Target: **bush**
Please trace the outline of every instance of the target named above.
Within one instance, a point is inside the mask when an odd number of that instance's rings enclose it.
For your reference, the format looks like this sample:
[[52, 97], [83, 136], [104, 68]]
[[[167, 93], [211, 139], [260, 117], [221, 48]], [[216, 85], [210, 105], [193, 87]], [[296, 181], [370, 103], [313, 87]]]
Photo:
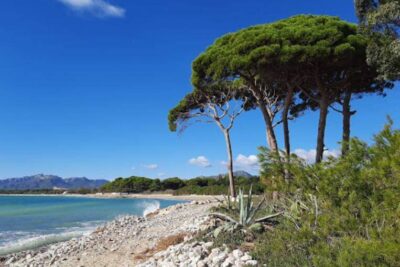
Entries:
[[[278, 225], [274, 231], [265, 233], [259, 240], [254, 251], [254, 256], [269, 266], [399, 266], [400, 256], [400, 131], [392, 129], [390, 122], [382, 132], [375, 136], [373, 145], [369, 145], [357, 139], [350, 140], [350, 149], [347, 155], [337, 159], [330, 159], [320, 164], [309, 165], [294, 157], [290, 165], [291, 180], [289, 184], [285, 183], [278, 167], [273, 165], [277, 163], [268, 156], [266, 150], [262, 150], [262, 155], [263, 181], [270, 186], [271, 190], [279, 190], [281, 199], [292, 199], [297, 196], [304, 200], [311, 195], [316, 197], [316, 204], [314, 208], [305, 209], [293, 216], [286, 216], [280, 219]], [[275, 203], [274, 209], [288, 209], [288, 207]]]

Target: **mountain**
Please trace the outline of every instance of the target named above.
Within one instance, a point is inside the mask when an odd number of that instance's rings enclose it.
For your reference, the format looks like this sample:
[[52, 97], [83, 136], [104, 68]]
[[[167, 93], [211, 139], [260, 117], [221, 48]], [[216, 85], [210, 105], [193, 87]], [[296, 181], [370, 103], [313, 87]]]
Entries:
[[[256, 176], [251, 174], [247, 172], [242, 170], [237, 170], [239, 171], [234, 171], [234, 177], [241, 177], [248, 178], [256, 177]], [[216, 179], [221, 178], [227, 176], [227, 173], [223, 174], [222, 174], [210, 176], [201, 176], [196, 178], [211, 178]]]
[[242, 177], [249, 178], [255, 177], [255, 175], [253, 175], [245, 171], [241, 170], [237, 171], [235, 171], [234, 174], [234, 176], [238, 177]]
[[41, 189], [52, 189], [56, 188], [69, 189], [76, 189], [85, 188], [90, 189], [97, 188], [103, 185], [109, 181], [105, 180], [91, 180], [85, 177], [80, 177], [68, 178], [64, 179], [58, 176], [51, 175], [37, 174], [39, 175], [27, 176], [19, 178], [12, 178], [0, 180], [0, 190], [18, 190]]

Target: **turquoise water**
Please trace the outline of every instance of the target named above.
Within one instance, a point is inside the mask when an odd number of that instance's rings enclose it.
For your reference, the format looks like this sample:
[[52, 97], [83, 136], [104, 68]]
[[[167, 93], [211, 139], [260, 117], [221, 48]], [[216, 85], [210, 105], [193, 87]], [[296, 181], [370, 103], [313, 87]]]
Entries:
[[103, 223], [122, 215], [130, 214], [142, 216], [144, 212], [162, 208], [182, 202], [173, 200], [139, 199], [107, 199], [76, 197], [54, 196], [0, 196], [0, 255], [3, 255], [24, 250], [36, 248], [45, 245], [66, 240], [89, 233], [98, 226]]

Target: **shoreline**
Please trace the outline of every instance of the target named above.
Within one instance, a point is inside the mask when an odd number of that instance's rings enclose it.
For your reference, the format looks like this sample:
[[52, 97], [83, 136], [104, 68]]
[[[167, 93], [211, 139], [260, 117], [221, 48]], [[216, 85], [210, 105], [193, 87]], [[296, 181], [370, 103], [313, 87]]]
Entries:
[[171, 200], [194, 201], [208, 201], [217, 199], [221, 199], [224, 197], [221, 195], [176, 195], [165, 193], [166, 194], [160, 193], [150, 193], [146, 194], [138, 193], [133, 194], [113, 193], [103, 193], [101, 194], [0, 194], [0, 196], [13, 196], [17, 197], [30, 196], [49, 196], [56, 197], [76, 197], [99, 198], [103, 198], [107, 199], [112, 198], [125, 198], [142, 199]]
[[[215, 201], [195, 201], [177, 204], [158, 210], [153, 214], [146, 217], [128, 215], [107, 222], [93, 230], [90, 234], [64, 241], [40, 247], [33, 250], [28, 250], [1, 256], [0, 266], [37, 266], [46, 266], [54, 264], [58, 266], [136, 266], [138, 261], [132, 262], [132, 254], [139, 256], [147, 249], [154, 247], [160, 239], [173, 234], [190, 233], [194, 233], [200, 230], [202, 224], [208, 220], [209, 208], [215, 205]], [[132, 247], [135, 247], [135, 253], [132, 253]]]

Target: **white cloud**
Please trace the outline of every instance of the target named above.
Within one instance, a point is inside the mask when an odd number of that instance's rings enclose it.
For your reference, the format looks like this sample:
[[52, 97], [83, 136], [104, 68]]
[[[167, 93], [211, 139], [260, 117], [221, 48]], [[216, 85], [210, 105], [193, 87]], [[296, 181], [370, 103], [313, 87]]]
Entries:
[[[252, 155], [246, 156], [242, 154], [238, 154], [238, 155], [234, 161], [233, 163], [235, 171], [236, 170], [256, 171], [259, 169], [258, 157], [256, 155]], [[227, 162], [225, 161], [220, 161], [221, 165], [227, 166]]]
[[237, 165], [244, 167], [250, 168], [251, 167], [257, 167], [258, 165], [258, 159], [256, 155], [252, 155], [246, 156], [242, 154], [239, 154], [236, 159], [235, 161]]
[[[302, 149], [295, 149], [294, 152], [298, 157], [302, 158], [307, 161], [305, 162], [311, 163], [315, 163], [316, 151], [315, 149], [306, 150]], [[335, 149], [333, 150], [328, 150], [324, 151], [324, 159], [328, 158], [329, 157], [333, 157], [338, 158], [336, 157], [340, 156], [340, 151]]]
[[163, 172], [161, 172], [156, 175], [161, 178], [165, 177], [166, 174]]
[[208, 159], [204, 156], [199, 156], [195, 158], [192, 158], [189, 160], [189, 164], [195, 165], [201, 167], [208, 168], [206, 167], [211, 167], [211, 164]]
[[76, 11], [83, 12], [88, 12], [93, 14], [99, 17], [124, 17], [126, 10], [120, 7], [113, 5], [109, 3], [104, 0], [57, 0], [70, 8]]
[[147, 164], [149, 165], [144, 165], [145, 168], [152, 170], [154, 170], [158, 168], [158, 164]]

